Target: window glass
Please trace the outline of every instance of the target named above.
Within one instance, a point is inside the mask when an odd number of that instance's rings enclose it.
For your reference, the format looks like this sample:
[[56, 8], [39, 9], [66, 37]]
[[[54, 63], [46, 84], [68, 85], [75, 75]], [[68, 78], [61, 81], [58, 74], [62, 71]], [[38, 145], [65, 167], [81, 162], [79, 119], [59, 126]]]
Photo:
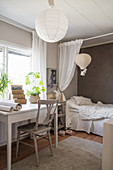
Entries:
[[31, 60], [30, 55], [27, 55], [20, 52], [12, 51], [14, 50], [9, 50], [8, 53], [8, 74], [11, 79], [13, 82], [13, 84], [18, 85], [24, 85], [25, 83], [25, 77], [28, 73], [29, 71], [30, 73], [30, 62]]

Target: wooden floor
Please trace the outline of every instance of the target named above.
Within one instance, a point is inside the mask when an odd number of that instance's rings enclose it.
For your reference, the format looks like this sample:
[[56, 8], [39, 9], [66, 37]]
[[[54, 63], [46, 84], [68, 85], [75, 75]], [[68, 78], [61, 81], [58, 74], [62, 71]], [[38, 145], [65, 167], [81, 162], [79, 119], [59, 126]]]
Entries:
[[[16, 144], [15, 141], [12, 145], [12, 164], [18, 161], [23, 159], [28, 156], [34, 153], [34, 148], [21, 144], [20, 143], [19, 154], [18, 159], [15, 158], [16, 148]], [[88, 134], [84, 132], [77, 132], [73, 131], [73, 136], [79, 137], [84, 139], [91, 140], [97, 142], [102, 143], [103, 139], [102, 137], [96, 135], [90, 134]], [[1, 169], [6, 168], [6, 153], [7, 149], [6, 151], [6, 146], [2, 146], [1, 148], [0, 146], [0, 170], [3, 170]], [[37, 141], [39, 142], [38, 143], [39, 151], [43, 149], [48, 146], [48, 141], [44, 140], [46, 139], [41, 139]], [[25, 138], [27, 139], [22, 140], [31, 144], [33, 144], [33, 140], [30, 140], [29, 138]], [[64, 137], [59, 136], [59, 141], [63, 140], [71, 136], [67, 135]], [[51, 133], [52, 143], [54, 143], [55, 142], [54, 137], [53, 133], [52, 135]]]

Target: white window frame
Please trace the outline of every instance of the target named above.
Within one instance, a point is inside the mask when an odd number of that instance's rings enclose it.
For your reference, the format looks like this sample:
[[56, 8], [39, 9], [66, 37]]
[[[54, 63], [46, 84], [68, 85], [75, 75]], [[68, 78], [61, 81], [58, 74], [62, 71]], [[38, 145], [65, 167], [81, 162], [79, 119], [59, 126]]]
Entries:
[[[29, 55], [30, 59], [31, 62], [29, 63], [31, 63], [30, 68], [31, 66], [30, 71], [32, 67], [32, 52], [31, 48], [26, 48], [21, 46], [13, 45], [9, 43], [9, 45], [7, 42], [7, 45], [0, 43], [0, 47], [3, 51], [3, 63], [5, 67], [3, 67], [3, 72], [8, 73], [8, 52], [9, 50], [13, 51], [13, 50], [19, 53], [26, 54], [24, 55]], [[6, 101], [8, 98], [8, 89], [6, 89]]]
[[[26, 48], [22, 49], [18, 47], [15, 47], [11, 46], [13, 47], [9, 46], [11, 47], [6, 46], [2, 46], [0, 43], [0, 47], [3, 51], [3, 63], [6, 67], [3, 68], [3, 71], [7, 73], [8, 73], [8, 51], [13, 51], [13, 50], [18, 53], [21, 53], [25, 55], [29, 55], [30, 57], [31, 62], [32, 60], [31, 49], [30, 48], [28, 49], [29, 48], [24, 49]], [[32, 67], [32, 62], [31, 65]]]
[[[1, 48], [3, 52], [3, 65], [5, 65], [5, 47], [0, 46], [0, 50]], [[5, 67], [3, 67], [3, 72], [5, 72]]]

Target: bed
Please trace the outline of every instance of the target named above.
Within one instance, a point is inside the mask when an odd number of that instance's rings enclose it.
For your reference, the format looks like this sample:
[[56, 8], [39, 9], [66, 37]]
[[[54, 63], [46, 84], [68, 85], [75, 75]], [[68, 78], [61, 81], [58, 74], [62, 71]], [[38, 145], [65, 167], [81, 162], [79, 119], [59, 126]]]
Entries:
[[104, 122], [105, 122], [111, 118], [113, 118], [113, 105], [111, 104], [103, 104], [102, 102], [98, 101], [96, 104], [91, 101], [91, 99], [81, 96], [74, 96], [67, 100], [66, 107], [66, 128], [69, 128], [78, 131], [84, 131], [88, 133], [92, 133], [91, 132], [98, 135], [103, 136], [103, 126]]

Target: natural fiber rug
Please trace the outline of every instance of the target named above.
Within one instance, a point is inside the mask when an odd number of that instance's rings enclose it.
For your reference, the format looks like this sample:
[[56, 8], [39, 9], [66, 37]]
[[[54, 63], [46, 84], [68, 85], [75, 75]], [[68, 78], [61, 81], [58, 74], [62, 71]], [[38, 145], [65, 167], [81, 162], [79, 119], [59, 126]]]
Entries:
[[87, 140], [79, 138], [72, 136], [60, 142], [59, 143], [58, 148], [54, 148], [53, 146], [53, 152], [54, 156], [52, 157], [50, 157], [50, 152], [49, 147], [39, 152], [40, 166], [41, 167], [36, 167], [36, 165], [35, 154], [32, 155], [12, 165], [12, 169], [15, 170], [39, 170], [101, 170], [101, 166], [102, 150], [102, 144]]

